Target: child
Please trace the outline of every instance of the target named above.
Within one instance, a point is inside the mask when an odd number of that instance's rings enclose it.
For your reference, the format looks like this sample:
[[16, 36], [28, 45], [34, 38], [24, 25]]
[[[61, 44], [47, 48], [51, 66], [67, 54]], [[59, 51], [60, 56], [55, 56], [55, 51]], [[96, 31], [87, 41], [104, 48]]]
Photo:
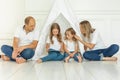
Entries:
[[41, 58], [38, 60], [36, 61], [39, 63], [47, 61], [58, 61], [63, 60], [64, 56], [65, 55], [60, 54], [63, 53], [63, 46], [62, 37], [60, 29], [60, 27], [57, 23], [53, 23], [51, 26], [49, 37], [48, 37], [46, 46], [46, 50], [48, 53], [48, 55], [42, 58]]
[[74, 58], [75, 61], [82, 62], [82, 58], [79, 54], [78, 52], [79, 48], [77, 39], [74, 38], [74, 35], [76, 35], [76, 32], [72, 29], [74, 28], [68, 28], [65, 33], [65, 39], [64, 43], [65, 57], [65, 62], [67, 63], [68, 62], [70, 58]]

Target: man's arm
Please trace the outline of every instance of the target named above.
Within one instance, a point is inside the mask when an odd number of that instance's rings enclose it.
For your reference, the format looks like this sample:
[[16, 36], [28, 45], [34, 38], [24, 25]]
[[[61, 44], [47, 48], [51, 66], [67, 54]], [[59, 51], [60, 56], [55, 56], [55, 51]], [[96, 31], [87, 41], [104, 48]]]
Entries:
[[32, 43], [28, 45], [21, 46], [18, 48], [22, 48], [22, 51], [27, 48], [35, 49], [37, 47], [38, 41], [37, 40], [33, 40], [33, 42]]
[[16, 58], [19, 53], [18, 48], [19, 38], [15, 37], [13, 39], [13, 49], [12, 58], [15, 59], [16, 59]]
[[14, 36], [13, 43], [13, 49], [14, 49], [18, 48], [19, 38], [15, 37]]

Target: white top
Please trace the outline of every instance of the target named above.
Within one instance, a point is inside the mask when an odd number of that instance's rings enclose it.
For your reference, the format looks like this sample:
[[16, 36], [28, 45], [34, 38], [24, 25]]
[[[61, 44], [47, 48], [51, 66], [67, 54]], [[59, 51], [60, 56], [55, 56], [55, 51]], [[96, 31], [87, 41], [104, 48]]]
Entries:
[[91, 37], [89, 41], [86, 37], [83, 37], [82, 35], [82, 39], [86, 42], [95, 44], [94, 48], [90, 50], [94, 50], [101, 49], [105, 48], [105, 45], [100, 35], [96, 29], [90, 36]]
[[47, 43], [51, 44], [50, 45], [50, 49], [54, 49], [55, 50], [60, 51], [61, 46], [59, 41], [58, 41], [56, 37], [53, 36], [52, 39], [54, 43], [52, 44], [50, 40], [50, 37], [47, 38]]
[[26, 32], [23, 27], [22, 25], [22, 27], [18, 27], [15, 33], [14, 37], [20, 38], [18, 39], [20, 40], [18, 45], [21, 46], [28, 45], [32, 43], [34, 41], [32, 40], [37, 40], [38, 42], [39, 36], [39, 31], [37, 31], [33, 30], [33, 31], [26, 34]]
[[66, 46], [67, 50], [71, 51], [75, 51], [75, 42], [73, 41], [65, 40], [64, 43]]

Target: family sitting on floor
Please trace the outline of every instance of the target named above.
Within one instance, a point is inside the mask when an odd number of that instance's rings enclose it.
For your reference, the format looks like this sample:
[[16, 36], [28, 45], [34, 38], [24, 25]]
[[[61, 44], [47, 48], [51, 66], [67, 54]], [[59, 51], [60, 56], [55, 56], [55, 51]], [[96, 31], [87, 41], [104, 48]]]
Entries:
[[[113, 55], [117, 53], [119, 49], [119, 47], [117, 44], [113, 44], [108, 47], [105, 46], [97, 30], [93, 28], [92, 27], [89, 21], [85, 20], [85, 21], [80, 22], [79, 27], [82, 34], [82, 36], [81, 37], [77, 35], [73, 28], [69, 28], [66, 30], [64, 35], [63, 35], [62, 36], [60, 27], [58, 23], [53, 23], [51, 26], [49, 35], [46, 42], [46, 51], [48, 54], [47, 56], [40, 58], [35, 62], [40, 63], [48, 61], [65, 61], [66, 63], [69, 62], [69, 59], [72, 58], [76, 61], [80, 63], [81, 63], [83, 58], [87, 60], [98, 61], [117, 61], [117, 57], [113, 57]], [[14, 36], [13, 41], [13, 46], [5, 45], [4, 44], [1, 48], [1, 51], [5, 54], [0, 57], [5, 61], [14, 61], [20, 64], [25, 62], [33, 57], [35, 53], [35, 49], [37, 46], [39, 39], [39, 31], [35, 30], [35, 24], [36, 26], [35, 20], [33, 17], [29, 16], [25, 18], [25, 25], [22, 26], [17, 29]], [[83, 44], [84, 46], [85, 51], [82, 56], [79, 50], [79, 42]], [[64, 36], [64, 38], [62, 37]]]

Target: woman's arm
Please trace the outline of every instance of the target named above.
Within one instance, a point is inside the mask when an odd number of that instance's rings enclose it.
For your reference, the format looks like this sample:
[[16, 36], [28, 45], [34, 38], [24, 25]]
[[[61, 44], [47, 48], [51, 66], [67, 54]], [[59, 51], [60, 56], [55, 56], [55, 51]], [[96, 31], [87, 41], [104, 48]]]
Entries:
[[87, 49], [87, 47], [85, 45], [84, 48], [85, 52]]
[[75, 35], [75, 38], [81, 42], [84, 46], [90, 49], [93, 49], [95, 45], [95, 44], [84, 42], [79, 36]]

